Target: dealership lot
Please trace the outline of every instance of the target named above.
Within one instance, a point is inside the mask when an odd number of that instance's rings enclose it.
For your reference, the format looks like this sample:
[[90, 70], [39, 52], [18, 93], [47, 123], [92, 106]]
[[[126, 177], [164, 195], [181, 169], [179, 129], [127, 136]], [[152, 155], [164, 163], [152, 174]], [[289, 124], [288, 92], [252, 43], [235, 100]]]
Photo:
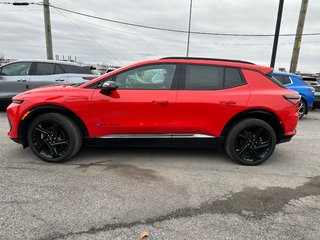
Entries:
[[271, 159], [259, 166], [253, 167], [241, 166], [233, 162], [221, 151], [206, 149], [194, 149], [92, 148], [84, 149], [69, 162], [62, 164], [50, 164], [37, 159], [29, 148], [24, 150], [5, 136], [9, 128], [5, 112], [0, 113], [0, 239], [139, 239], [139, 232], [148, 231], [151, 235], [146, 239], [320, 239], [320, 110], [311, 112], [298, 123], [298, 134], [291, 142], [279, 145]]

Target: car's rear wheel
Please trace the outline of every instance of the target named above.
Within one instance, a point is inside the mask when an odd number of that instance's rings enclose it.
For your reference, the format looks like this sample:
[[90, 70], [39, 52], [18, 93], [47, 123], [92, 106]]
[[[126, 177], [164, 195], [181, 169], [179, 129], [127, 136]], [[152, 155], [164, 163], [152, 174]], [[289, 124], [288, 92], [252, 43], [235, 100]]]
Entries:
[[81, 146], [82, 142], [82, 135], [81, 131], [77, 125], [72, 120], [65, 116], [57, 113], [46, 113], [39, 116], [32, 121], [29, 128], [28, 127], [27, 137], [29, 145], [33, 152], [44, 161], [55, 163], [60, 163], [66, 161], [78, 152]]
[[306, 104], [302, 99], [299, 103], [298, 108], [299, 119], [301, 119], [305, 114], [307, 110], [307, 108]]
[[243, 165], [257, 165], [267, 160], [273, 153], [275, 149], [276, 143], [276, 137], [275, 132], [271, 126], [267, 122], [257, 119], [252, 118], [243, 120], [233, 127], [228, 134], [225, 144], [225, 149], [228, 155], [234, 160], [239, 163]]

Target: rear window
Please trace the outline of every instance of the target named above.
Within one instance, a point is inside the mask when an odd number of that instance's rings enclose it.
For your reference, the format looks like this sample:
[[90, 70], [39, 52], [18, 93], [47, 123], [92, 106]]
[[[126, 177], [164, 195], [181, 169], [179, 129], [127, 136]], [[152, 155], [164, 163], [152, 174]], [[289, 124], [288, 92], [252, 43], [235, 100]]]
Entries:
[[186, 76], [185, 89], [194, 90], [215, 90], [222, 89], [223, 87], [223, 80], [224, 68], [222, 67], [211, 66], [195, 65], [187, 65], [186, 68]]
[[56, 64], [55, 73], [56, 74], [63, 74], [64, 73], [63, 69], [59, 66], [61, 65]]
[[266, 77], [274, 83], [280, 87], [285, 88], [281, 81], [280, 81], [275, 77], [275, 73], [274, 75], [272, 71], [264, 75]]
[[36, 71], [36, 75], [50, 75], [54, 74], [55, 70], [55, 64], [49, 63], [37, 63]]
[[63, 70], [67, 73], [82, 74], [91, 74], [91, 70], [89, 69], [92, 67], [84, 67], [73, 65], [62, 64], [59, 66], [61, 66]]
[[291, 80], [289, 76], [284, 76], [283, 78], [283, 82], [282, 82], [284, 85], [291, 84]]
[[283, 84], [285, 85], [290, 84], [292, 83], [290, 77], [288, 76], [273, 74], [274, 79], [275, 78]]
[[234, 68], [225, 68], [224, 87], [225, 88], [230, 88], [242, 85], [244, 82], [239, 70], [240, 69]]
[[238, 68], [226, 67], [217, 66], [199, 65], [186, 65], [186, 74], [185, 89], [192, 90], [217, 90], [225, 88], [231, 88], [239, 86], [245, 83], [243, 78]]

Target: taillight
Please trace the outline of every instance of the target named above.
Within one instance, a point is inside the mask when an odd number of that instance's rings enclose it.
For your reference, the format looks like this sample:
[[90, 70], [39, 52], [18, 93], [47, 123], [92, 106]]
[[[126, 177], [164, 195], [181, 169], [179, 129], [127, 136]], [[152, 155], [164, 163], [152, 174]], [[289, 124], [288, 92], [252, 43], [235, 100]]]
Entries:
[[94, 79], [96, 77], [83, 77], [84, 80], [88, 80], [89, 81]]
[[299, 103], [301, 99], [301, 96], [298, 94], [287, 94], [282, 96], [284, 97], [284, 98], [290, 102], [295, 105]]

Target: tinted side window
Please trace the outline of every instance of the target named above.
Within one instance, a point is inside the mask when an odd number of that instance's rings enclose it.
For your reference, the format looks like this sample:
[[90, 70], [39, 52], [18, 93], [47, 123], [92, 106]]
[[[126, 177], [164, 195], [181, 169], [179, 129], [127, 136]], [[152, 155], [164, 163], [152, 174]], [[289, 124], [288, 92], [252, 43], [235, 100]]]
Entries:
[[275, 78], [282, 83], [283, 83], [283, 76], [279, 75], [275, 75], [274, 73], [273, 77]]
[[28, 75], [30, 70], [31, 64], [32, 63], [13, 63], [2, 67], [1, 74], [1, 75], [8, 76], [19, 76]]
[[155, 65], [151, 65], [135, 68], [117, 75], [115, 81], [119, 89], [170, 89], [173, 81], [176, 65], [172, 64], [159, 64]]
[[56, 65], [55, 70], [55, 74], [63, 74], [64, 72], [62, 68], [57, 64]]
[[291, 82], [291, 81], [289, 77], [287, 76], [283, 76], [283, 82], [282, 82], [284, 85], [292, 83]]
[[36, 71], [36, 75], [50, 75], [54, 74], [55, 66], [55, 64], [47, 63], [37, 63]]
[[92, 71], [90, 70], [95, 70], [95, 68], [93, 68], [90, 66], [82, 66], [81, 68], [81, 72], [84, 74], [92, 74]]
[[223, 87], [223, 77], [224, 71], [223, 67], [212, 66], [196, 65], [187, 65], [186, 68], [186, 76], [185, 89], [194, 90], [213, 90], [222, 89]]
[[224, 88], [230, 88], [242, 85], [244, 83], [240, 73], [238, 69], [234, 68], [225, 68], [225, 79]]
[[61, 66], [66, 73], [72, 73], [79, 74], [83, 74], [84, 72], [80, 66], [71, 65], [63, 64]]

